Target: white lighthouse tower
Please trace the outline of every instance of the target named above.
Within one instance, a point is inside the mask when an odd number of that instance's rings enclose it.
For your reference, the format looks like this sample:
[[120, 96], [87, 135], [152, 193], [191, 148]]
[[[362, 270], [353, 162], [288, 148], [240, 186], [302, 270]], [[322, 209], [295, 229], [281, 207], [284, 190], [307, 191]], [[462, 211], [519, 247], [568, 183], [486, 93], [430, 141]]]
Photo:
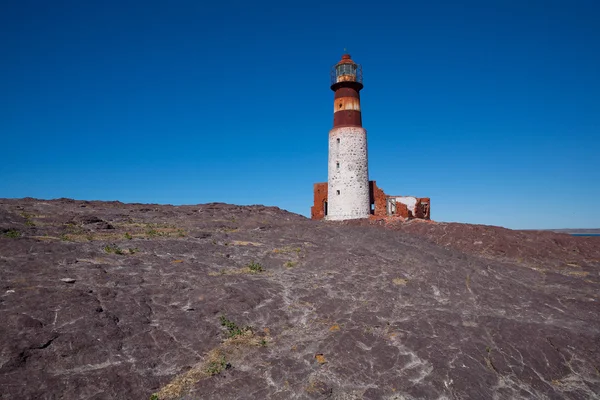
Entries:
[[344, 54], [340, 62], [332, 67], [331, 76], [332, 81], [331, 88], [335, 93], [334, 98], [334, 119], [333, 128], [329, 133], [328, 182], [327, 209], [325, 219], [330, 220], [342, 220], [364, 218], [368, 218], [370, 214], [370, 202], [368, 168], [367, 141], [366, 131], [362, 126], [360, 102], [360, 91], [363, 87], [362, 80], [362, 67], [353, 61], [349, 54]]

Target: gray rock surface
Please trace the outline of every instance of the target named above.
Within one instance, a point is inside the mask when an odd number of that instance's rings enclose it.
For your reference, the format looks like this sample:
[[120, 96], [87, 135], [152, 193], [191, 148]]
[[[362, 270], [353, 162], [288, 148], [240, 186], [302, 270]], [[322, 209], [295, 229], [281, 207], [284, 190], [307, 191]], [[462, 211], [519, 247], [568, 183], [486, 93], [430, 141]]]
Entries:
[[600, 397], [600, 238], [583, 238], [554, 233], [519, 232], [493, 227], [415, 222], [386, 227], [373, 223], [318, 223], [274, 207], [209, 204], [193, 206], [170, 206], [68, 200], [2, 199], [0, 209], [0, 399], [148, 399], [155, 392], [155, 398], [208, 399], [591, 399]]

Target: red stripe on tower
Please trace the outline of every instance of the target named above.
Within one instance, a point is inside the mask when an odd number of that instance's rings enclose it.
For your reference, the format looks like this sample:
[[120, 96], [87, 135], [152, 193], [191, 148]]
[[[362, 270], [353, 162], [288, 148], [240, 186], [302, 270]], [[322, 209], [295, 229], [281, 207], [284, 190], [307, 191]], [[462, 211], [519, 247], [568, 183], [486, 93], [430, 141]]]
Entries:
[[362, 69], [361, 65], [355, 63], [351, 58], [349, 54], [344, 54], [339, 62], [332, 67], [331, 74], [331, 89], [335, 92], [334, 97], [334, 120], [333, 127], [351, 126], [362, 127], [362, 122], [360, 103], [360, 91], [363, 87], [362, 80]]

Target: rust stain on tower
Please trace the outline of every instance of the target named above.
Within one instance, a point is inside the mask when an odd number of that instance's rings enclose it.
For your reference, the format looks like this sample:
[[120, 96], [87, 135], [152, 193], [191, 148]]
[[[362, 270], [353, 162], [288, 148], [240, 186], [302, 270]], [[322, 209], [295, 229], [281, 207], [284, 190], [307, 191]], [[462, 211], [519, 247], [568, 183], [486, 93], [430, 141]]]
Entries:
[[[327, 219], [349, 219], [360, 218], [405, 220], [416, 218], [429, 220], [431, 211], [431, 199], [426, 197], [402, 196], [387, 195], [374, 181], [368, 180], [368, 165], [366, 153], [366, 131], [362, 126], [362, 120], [360, 102], [360, 91], [363, 87], [362, 66], [354, 62], [348, 54], [344, 54], [341, 60], [331, 68], [331, 89], [335, 92], [333, 109], [334, 115], [333, 128], [330, 132], [329, 147], [329, 165], [328, 182], [315, 183], [313, 190], [314, 197], [311, 209], [311, 218], [316, 220]], [[363, 181], [357, 179], [353, 171], [363, 170]], [[368, 202], [364, 190], [355, 190], [357, 185], [364, 189], [368, 181]], [[347, 142], [359, 144], [360, 148], [344, 147]], [[364, 141], [355, 141], [356, 134], [363, 135]], [[362, 210], [363, 205], [370, 205], [369, 210]], [[356, 200], [353, 193], [361, 197]]]

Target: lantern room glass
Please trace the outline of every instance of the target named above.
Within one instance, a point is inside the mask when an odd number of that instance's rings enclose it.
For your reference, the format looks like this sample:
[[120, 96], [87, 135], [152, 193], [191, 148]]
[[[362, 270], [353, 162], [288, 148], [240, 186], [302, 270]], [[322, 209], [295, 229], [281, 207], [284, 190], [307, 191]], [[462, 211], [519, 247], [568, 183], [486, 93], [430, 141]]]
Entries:
[[337, 83], [344, 82], [356, 82], [362, 84], [362, 69], [361, 65], [353, 62], [349, 63], [339, 63], [332, 66], [331, 71], [331, 84], [333, 85]]
[[336, 67], [336, 76], [339, 77], [345, 75], [351, 75], [356, 76], [357, 69], [357, 65], [355, 64], [345, 63], [343, 64], [338, 64]]

